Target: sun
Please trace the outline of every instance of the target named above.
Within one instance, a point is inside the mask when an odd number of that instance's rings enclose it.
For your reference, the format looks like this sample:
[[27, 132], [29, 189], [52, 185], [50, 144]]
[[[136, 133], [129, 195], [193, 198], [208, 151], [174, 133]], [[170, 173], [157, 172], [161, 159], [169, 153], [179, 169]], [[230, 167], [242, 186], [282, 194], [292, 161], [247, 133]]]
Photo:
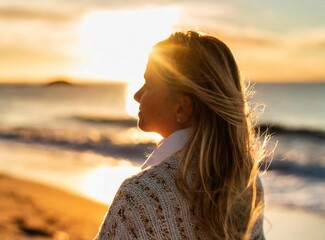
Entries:
[[131, 9], [108, 11], [97, 11], [86, 15], [78, 25], [78, 43], [76, 47], [79, 63], [76, 74], [81, 78], [103, 80], [123, 81], [128, 83], [128, 96], [126, 109], [127, 113], [134, 116], [137, 112], [138, 108], [133, 98], [133, 93], [143, 84], [143, 75], [148, 55], [153, 45], [157, 42], [168, 37], [178, 23], [181, 12], [180, 8], [175, 6], [171, 7]]
[[133, 78], [139, 76], [140, 71], [142, 75], [148, 53], [154, 43], [168, 36], [176, 23], [180, 14], [180, 10], [176, 7], [166, 7], [164, 8], [151, 8], [124, 10], [106, 11], [99, 11], [90, 13], [83, 18], [78, 27], [78, 51], [81, 58], [81, 63], [79, 69], [79, 76], [110, 80], [135, 81]]

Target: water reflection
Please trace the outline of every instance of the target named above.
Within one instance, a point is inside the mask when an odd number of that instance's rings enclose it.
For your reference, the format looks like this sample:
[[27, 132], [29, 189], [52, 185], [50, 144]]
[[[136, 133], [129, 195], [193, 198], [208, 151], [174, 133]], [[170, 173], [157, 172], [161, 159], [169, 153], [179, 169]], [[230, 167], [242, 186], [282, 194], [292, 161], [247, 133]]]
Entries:
[[128, 177], [140, 171], [140, 168], [133, 166], [126, 161], [119, 166], [100, 166], [91, 170], [87, 173], [85, 175], [80, 185], [80, 191], [85, 195], [94, 200], [99, 201], [105, 203], [111, 203], [119, 187], [124, 180]]
[[118, 188], [124, 179], [140, 171], [140, 167], [133, 165], [132, 161], [101, 156], [97, 154], [89, 152], [81, 152], [50, 147], [39, 145], [33, 145], [21, 143], [14, 143], [10, 141], [0, 141], [0, 174], [4, 174], [11, 175], [16, 177], [46, 184], [107, 204], [111, 202]]

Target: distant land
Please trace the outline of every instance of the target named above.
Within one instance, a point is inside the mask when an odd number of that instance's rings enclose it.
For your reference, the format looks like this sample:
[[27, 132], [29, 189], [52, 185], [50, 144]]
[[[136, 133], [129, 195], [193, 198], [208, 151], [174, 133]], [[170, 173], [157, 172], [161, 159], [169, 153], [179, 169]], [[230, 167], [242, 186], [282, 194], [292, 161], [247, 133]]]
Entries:
[[[37, 79], [33, 80], [29, 79], [24, 80], [22, 79], [10, 80], [0, 79], [0, 85], [8, 85], [27, 86], [31, 85], [48, 86], [69, 86], [92, 85], [124, 85], [128, 84], [127, 82], [122, 80], [118, 80], [106, 79], [107, 80], [99, 79], [85, 79], [81, 78], [59, 77], [53, 77], [55, 78], [41, 79]], [[251, 84], [257, 84], [270, 85], [274, 84], [279, 85], [277, 84], [293, 85], [298, 84], [296, 85], [307, 84], [325, 84], [325, 79], [315, 79], [317, 80], [301, 81], [261, 81], [263, 80], [257, 81], [250, 81]]]
[[72, 83], [65, 80], [55, 80], [57, 81], [53, 81], [45, 85], [50, 86], [63, 86], [72, 85]]
[[41, 86], [69, 86], [90, 85], [113, 85], [117, 84], [119, 85], [123, 85], [127, 84], [127, 82], [122, 80], [112, 79], [106, 79], [84, 78], [77, 78], [66, 76], [56, 76], [52, 77], [40, 79], [35, 78], [35, 79], [28, 78], [24, 79], [20, 78], [21, 79], [8, 79], [0, 78], [0, 85], [10, 85], [25, 86], [29, 85], [36, 86], [36, 85]]

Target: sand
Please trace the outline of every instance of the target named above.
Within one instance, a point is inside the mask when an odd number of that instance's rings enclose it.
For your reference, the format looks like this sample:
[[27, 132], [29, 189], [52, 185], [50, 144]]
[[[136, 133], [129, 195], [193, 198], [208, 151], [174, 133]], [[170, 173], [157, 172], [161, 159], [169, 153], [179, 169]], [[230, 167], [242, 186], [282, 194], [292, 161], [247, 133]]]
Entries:
[[[107, 206], [43, 184], [18, 179], [3, 175], [0, 175], [0, 232], [1, 240], [24, 240], [31, 239], [44, 240], [48, 239], [63, 240], [75, 240], [92, 239], [95, 235], [106, 212]], [[268, 240], [290, 239], [299, 240], [318, 240], [325, 239], [325, 220], [324, 216], [293, 209], [276, 207], [268, 204], [265, 214], [266, 218], [264, 226], [265, 234]]]
[[92, 239], [95, 235], [107, 209], [107, 206], [71, 194], [42, 184], [20, 180], [6, 176], [0, 174], [0, 239], [4, 240], [51, 239], [59, 240]]

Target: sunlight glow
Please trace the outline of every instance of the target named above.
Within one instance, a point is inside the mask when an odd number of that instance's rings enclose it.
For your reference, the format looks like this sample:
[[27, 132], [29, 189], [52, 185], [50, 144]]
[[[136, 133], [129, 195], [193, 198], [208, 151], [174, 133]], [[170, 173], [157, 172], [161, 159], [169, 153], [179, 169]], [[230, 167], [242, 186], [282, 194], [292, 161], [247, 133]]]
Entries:
[[78, 49], [82, 58], [82, 65], [79, 70], [80, 76], [110, 80], [135, 81], [133, 78], [139, 76], [139, 72], [143, 71], [147, 56], [153, 44], [159, 40], [168, 36], [171, 32], [174, 25], [175, 25], [180, 14], [180, 10], [175, 7], [167, 7], [163, 8], [151, 8], [124, 10], [106, 11], [101, 11], [93, 12], [85, 16], [79, 25], [79, 44]]
[[157, 133], [151, 132], [144, 132], [141, 130], [137, 128], [129, 128], [129, 129], [125, 131], [121, 131], [118, 135], [117, 133], [112, 140], [114, 144], [132, 144], [151, 143], [158, 143], [162, 140], [162, 136]]
[[122, 161], [118, 166], [100, 166], [94, 169], [88, 173], [85, 177], [81, 187], [81, 191], [87, 196], [95, 200], [103, 203], [110, 204], [112, 201], [119, 187], [123, 181], [127, 178], [140, 171], [140, 168], [132, 165], [126, 161]]
[[84, 78], [95, 78], [101, 80], [105, 80], [124, 81], [129, 83], [127, 105], [127, 113], [133, 116], [137, 114], [138, 108], [137, 103], [133, 100], [133, 96], [136, 91], [143, 83], [143, 74], [147, 60], [148, 55], [153, 45], [159, 41], [168, 37], [177, 23], [181, 13], [180, 7], [164, 7], [162, 8], [149, 8], [125, 10], [105, 11], [94, 12], [86, 15], [79, 25], [79, 43], [76, 50], [80, 56], [81, 65], [77, 70], [76, 74]]

